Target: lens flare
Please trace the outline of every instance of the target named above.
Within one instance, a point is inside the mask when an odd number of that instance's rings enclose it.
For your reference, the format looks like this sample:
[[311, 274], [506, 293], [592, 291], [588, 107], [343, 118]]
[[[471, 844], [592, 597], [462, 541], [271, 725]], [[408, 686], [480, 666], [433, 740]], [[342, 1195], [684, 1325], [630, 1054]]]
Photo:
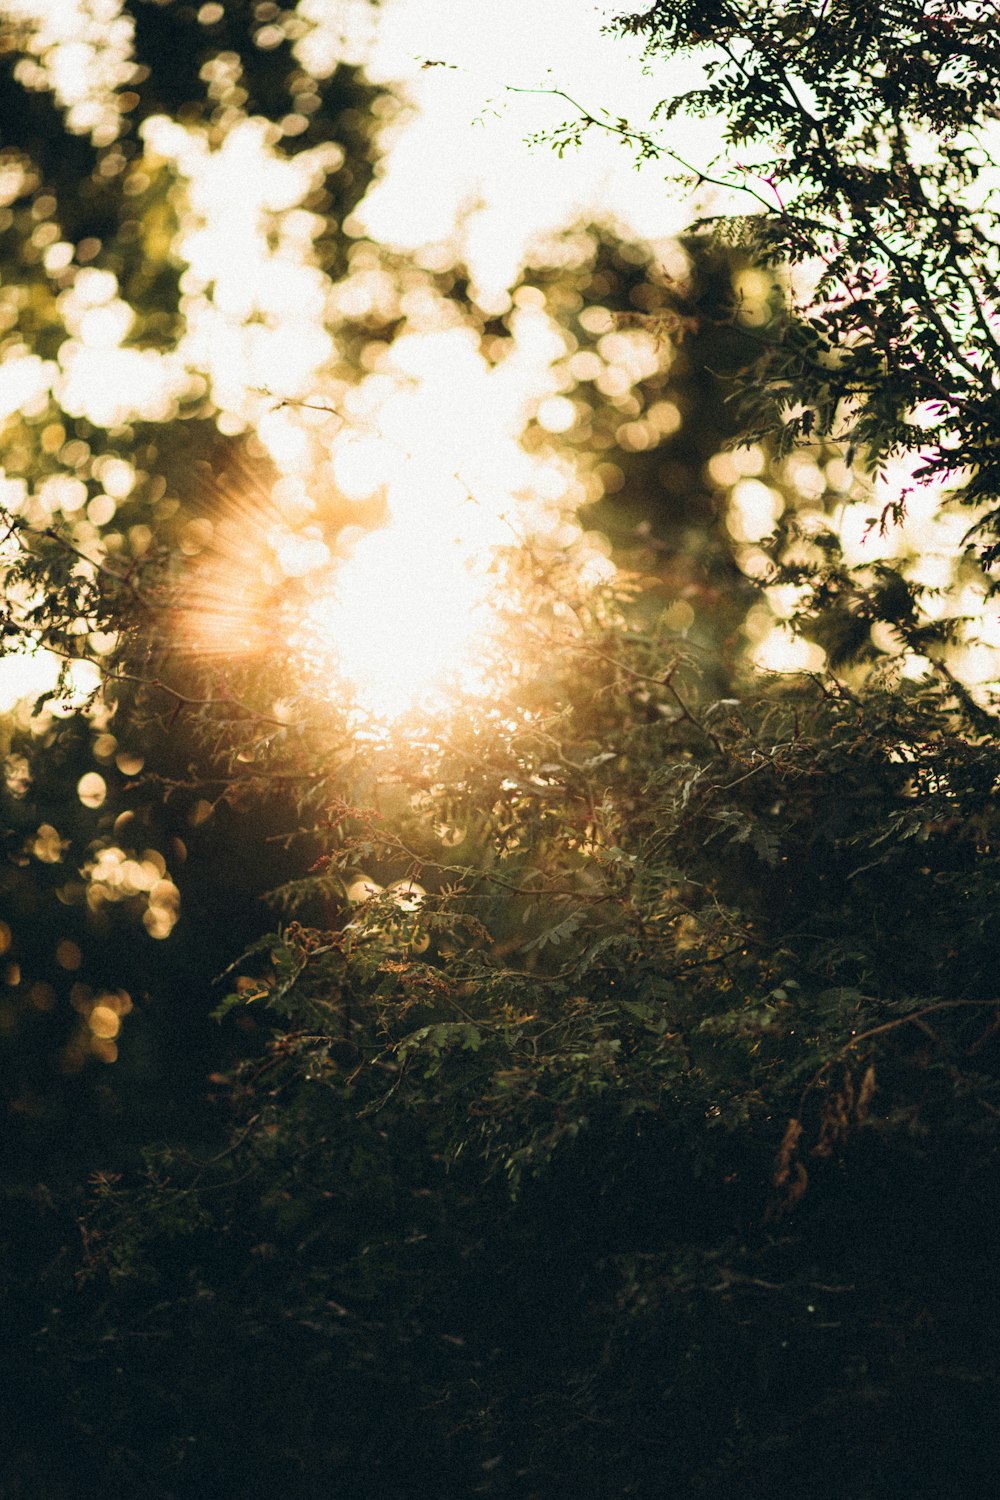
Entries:
[[301, 403], [285, 397], [258, 421], [246, 448], [251, 459], [226, 475], [212, 519], [188, 524], [180, 539], [192, 556], [180, 631], [190, 649], [208, 656], [282, 661], [281, 696], [345, 707], [360, 730], [375, 732], [413, 714], [439, 718], [470, 699], [482, 702], [519, 669], [509, 627], [518, 557], [534, 550], [572, 554], [576, 580], [584, 589], [605, 582], [614, 565], [584, 535], [575, 512], [585, 496], [573, 456], [546, 441], [524, 442], [530, 425], [562, 387], [558, 364], [568, 348], [565, 334], [539, 305], [518, 307], [502, 351], [486, 354], [475, 331], [458, 327], [444, 302], [424, 300], [417, 306], [422, 327], [399, 335], [355, 384]]
[[298, 644], [314, 669], [331, 671], [351, 683], [359, 708], [379, 721], [393, 721], [412, 708], [438, 708], [444, 692], [482, 696], [488, 685], [482, 654], [496, 621], [488, 600], [492, 578], [483, 560], [468, 552], [457, 539], [443, 545], [433, 537], [415, 537], [403, 529], [388, 529], [364, 535], [340, 569], [330, 590], [307, 608]]

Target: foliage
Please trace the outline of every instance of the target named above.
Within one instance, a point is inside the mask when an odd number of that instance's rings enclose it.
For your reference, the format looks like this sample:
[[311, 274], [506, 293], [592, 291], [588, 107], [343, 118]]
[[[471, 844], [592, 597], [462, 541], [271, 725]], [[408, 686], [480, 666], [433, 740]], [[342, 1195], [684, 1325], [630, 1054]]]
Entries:
[[[647, 71], [668, 65], [687, 82], [663, 99], [646, 126], [555, 93], [574, 114], [542, 137], [560, 149], [594, 130], [615, 133], [640, 159], [662, 161], [709, 209], [700, 225], [773, 272], [785, 295], [764, 318], [752, 307], [748, 330], [758, 347], [732, 392], [745, 440], [764, 442], [777, 460], [811, 447], [822, 461], [839, 452], [854, 476], [827, 504], [869, 498], [869, 530], [889, 539], [869, 551], [892, 559], [893, 588], [863, 559], [842, 557], [837, 525], [823, 526], [813, 498], [793, 500], [771, 547], [771, 584], [796, 586], [805, 627], [838, 665], [890, 654], [947, 667], [958, 643], [983, 639], [967, 620], [969, 593], [988, 598], [994, 591], [998, 525], [995, 451], [998, 348], [997, 220], [991, 189], [1000, 78], [990, 39], [997, 17], [994, 3], [859, 5], [796, 0], [779, 6], [673, 0], [617, 17], [612, 32], [643, 41]], [[938, 550], [926, 522], [928, 500], [937, 496], [967, 512], [964, 525], [950, 532], [951, 568], [920, 563], [920, 554]], [[712, 159], [678, 143], [686, 121], [722, 121], [721, 150]], [[893, 531], [915, 510], [913, 541]], [[993, 666], [971, 696], [987, 701]]]
[[[816, 265], [807, 314], [789, 322], [762, 355], [760, 385], [744, 390], [748, 418], [787, 445], [812, 435], [831, 436], [877, 463], [894, 452], [926, 448], [926, 474], [971, 477], [965, 498], [990, 501], [993, 410], [997, 375], [995, 217], [988, 198], [989, 146], [1000, 86], [996, 57], [985, 41], [997, 15], [990, 3], [955, 7], [904, 3], [887, 7], [793, 3], [770, 10], [738, 4], [702, 5], [684, 0], [619, 19], [617, 30], [646, 39], [648, 58], [688, 53], [704, 63], [704, 85], [662, 103], [656, 117], [667, 122], [686, 112], [725, 119], [727, 145], [749, 154], [749, 162], [724, 177], [751, 201], [748, 216], [725, 219], [725, 232], [736, 235], [767, 265]], [[982, 516], [982, 535], [996, 528], [996, 514]], [[914, 421], [918, 405], [930, 420]]]
[[[745, 605], [704, 463], [719, 441], [720, 405], [703, 364], [735, 355], [726, 334], [678, 353], [638, 329], [619, 337], [618, 361], [601, 353], [619, 312], [660, 305], [663, 279], [644, 246], [624, 245], [606, 230], [576, 230], [538, 257], [506, 318], [485, 315], [471, 300], [463, 266], [422, 267], [365, 239], [350, 218], [371, 179], [379, 132], [400, 106], [349, 62], [320, 66], [304, 43], [331, 20], [283, 12], [273, 24], [250, 7], [124, 4], [118, 26], [93, 33], [89, 102], [111, 112], [104, 135], [75, 120], [55, 85], [61, 48], [26, 6], [0, 21], [0, 119], [5, 206], [0, 209], [3, 338], [2, 655], [16, 663], [39, 651], [51, 669], [2, 726], [4, 870], [0, 880], [6, 961], [0, 1007], [6, 1095], [21, 1127], [54, 1130], [62, 1092], [90, 1085], [114, 1095], [121, 1070], [134, 1065], [156, 1087], [219, 1060], [202, 1022], [214, 1003], [210, 980], [269, 920], [260, 895], [299, 871], [304, 845], [284, 836], [342, 792], [358, 750], [336, 709], [287, 725], [274, 723], [275, 698], [315, 698], [315, 683], [262, 671], [308, 588], [282, 574], [267, 537], [304, 542], [340, 561], [359, 532], [385, 522], [384, 486], [367, 500], [346, 499], [328, 477], [337, 441], [370, 433], [346, 411], [382, 379], [376, 368], [396, 341], [430, 325], [466, 330], [493, 371], [515, 351], [517, 318], [534, 317], [551, 344], [550, 388], [573, 394], [574, 425], [554, 434], [528, 413], [517, 452], [570, 470], [587, 512], [678, 605], [684, 625], [705, 643], [733, 634]], [[191, 161], [212, 166], [247, 129], [263, 131], [260, 164], [302, 197], [296, 208], [240, 219], [214, 283], [192, 268], [192, 242], [233, 232], [228, 198], [194, 211]], [[315, 394], [300, 372], [273, 395], [258, 388], [261, 361], [282, 346], [284, 322], [259, 286], [246, 305], [246, 282], [277, 284], [294, 273], [304, 295], [323, 291], [321, 312], [296, 324], [298, 344], [319, 347]], [[311, 445], [310, 495], [280, 509], [272, 490], [287, 475], [263, 438]], [[118, 1040], [95, 1037], [88, 1024], [95, 998], [121, 990], [130, 998]], [[83, 776], [100, 777], [104, 801], [83, 806], [74, 791]], [[691, 294], [716, 301], [728, 271], [722, 263]], [[80, 951], [77, 968], [56, 958], [63, 939]], [[573, 352], [589, 356], [587, 379], [571, 372]], [[143, 865], [145, 889], [119, 877]], [[151, 868], [167, 883], [150, 901]], [[720, 692], [731, 669], [720, 657]]]
[[[204, 661], [176, 663], [134, 619], [135, 572], [88, 570], [80, 597], [62, 534], [32, 539], [16, 565], [56, 584], [36, 628], [76, 639], [73, 610], [123, 629], [110, 664], [197, 717], [197, 731], [151, 785], [197, 807], [211, 782], [236, 826], [266, 814], [285, 839], [286, 871], [272, 870], [272, 930], [251, 933], [214, 998], [229, 1057], [204, 1079], [196, 1129], [167, 1119], [158, 1144], [96, 1173], [89, 1198], [17, 1182], [5, 1305], [20, 1371], [38, 1395], [9, 1437], [14, 1496], [116, 1494], [174, 1500], [221, 1494], [545, 1497], [692, 1495], [759, 1500], [798, 1485], [817, 1497], [981, 1492], [996, 1469], [996, 1179], [1000, 1014], [995, 978], [999, 762], [994, 720], [940, 654], [924, 677], [851, 668], [875, 624], [893, 623], [911, 647], [930, 640], [905, 568], [848, 569], [829, 527], [808, 532], [821, 556], [796, 560], [789, 517], [772, 550], [827, 641], [845, 614], [864, 627], [843, 648], [846, 671], [756, 678], [733, 645], [743, 604], [723, 599], [714, 632], [705, 603], [713, 587], [744, 591], [709, 503], [676, 485], [675, 504], [651, 529], [668, 556], [665, 586], [647, 554], [611, 587], [582, 587], [563, 549], [532, 535], [510, 565], [503, 648], [514, 667], [491, 695], [366, 736], [338, 703], [320, 702], [291, 718], [272, 711], [290, 671], [269, 633], [265, 652], [228, 659], [221, 693]], [[993, 105], [978, 8], [951, 20], [933, 10], [665, 5], [621, 23], [659, 48], [712, 43], [708, 87], [687, 102], [726, 113], [741, 152], [767, 127], [788, 159], [773, 207], [726, 230], [769, 265], [826, 256], [814, 310], [791, 317], [768, 281], [758, 361], [741, 381], [743, 420], [774, 460], [802, 438], [853, 443], [868, 464], [918, 446], [938, 477], [964, 465], [989, 534], [990, 220], [963, 207], [973, 148], [949, 140], [912, 181], [908, 130], [970, 127]], [[717, 341], [731, 358], [754, 328], [721, 272], [698, 307], [696, 277], [672, 313], [667, 279], [596, 236], [575, 277], [536, 272], [518, 308], [580, 309], [587, 291], [606, 313]], [[661, 368], [617, 398], [584, 376], [574, 423], [582, 470], [611, 433], [642, 482], [645, 449], [622, 432], [665, 396]], [[835, 162], [788, 89], [794, 64], [846, 144]], [[339, 326], [358, 358], [406, 330], [404, 315]], [[172, 588], [187, 517], [168, 513], [155, 578]], [[499, 363], [506, 334], [462, 306]], [[541, 423], [522, 435], [526, 452], [550, 442]], [[365, 376], [329, 373], [342, 399]], [[462, 301], [421, 271], [420, 292]], [[654, 137], [610, 124], [649, 153]]]
[[[265, 1051], [218, 1083], [233, 1122], [227, 1145], [208, 1159], [168, 1148], [135, 1181], [100, 1181], [87, 1225], [85, 1280], [64, 1339], [90, 1371], [74, 1419], [88, 1428], [92, 1404], [118, 1414], [104, 1431], [123, 1483], [149, 1495], [194, 1496], [220, 1471], [307, 1496], [322, 1472], [345, 1492], [537, 1494], [659, 1494], [668, 1481], [711, 1495], [764, 1496], [795, 1474], [819, 1495], [834, 1495], [847, 1461], [857, 1494], [874, 1497], [902, 1472], [914, 1494], [935, 1494], [943, 1474], [939, 1443], [972, 1485], [997, 1457], [970, 1437], [997, 1392], [995, 1362], [970, 1298], [992, 1305], [989, 1219], [1000, 1100], [992, 929], [997, 887], [996, 742], [951, 727], [941, 689], [879, 692], [863, 704], [831, 678], [725, 704], [699, 703], [697, 671], [661, 634], [611, 622], [566, 653], [560, 711], [539, 716], [508, 745], [469, 725], [387, 816], [345, 808], [323, 868], [346, 889], [362, 874], [373, 892], [318, 930], [290, 919], [247, 955], [227, 1003], [266, 1009], [274, 1031]], [[194, 1378], [217, 1339], [236, 1342], [208, 1389]], [[961, 1246], [962, 1282], [943, 1270]], [[399, 1412], [387, 1433], [370, 1413]], [[163, 1406], [193, 1387], [172, 1419]]]

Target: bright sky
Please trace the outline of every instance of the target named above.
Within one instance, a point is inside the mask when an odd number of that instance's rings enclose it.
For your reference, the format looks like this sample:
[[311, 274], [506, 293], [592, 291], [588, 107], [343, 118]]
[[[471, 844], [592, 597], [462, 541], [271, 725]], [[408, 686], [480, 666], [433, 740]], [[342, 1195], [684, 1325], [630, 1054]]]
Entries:
[[[402, 89], [412, 104], [384, 133], [381, 173], [349, 228], [404, 254], [442, 245], [468, 263], [478, 303], [490, 313], [508, 313], [513, 345], [501, 365], [490, 365], [471, 330], [455, 326], [454, 309], [413, 292], [402, 300], [409, 324], [374, 372], [348, 391], [333, 393], [322, 372], [336, 357], [328, 330], [338, 317], [392, 304], [398, 292], [376, 263], [330, 291], [308, 259], [313, 225], [295, 206], [327, 164], [322, 153], [301, 153], [291, 162], [275, 154], [255, 121], [235, 126], [220, 150], [173, 121], [148, 122], [146, 142], [187, 180], [190, 215], [177, 247], [190, 269], [183, 282], [188, 333], [177, 357], [207, 371], [225, 431], [250, 425], [289, 477], [329, 472], [339, 492], [364, 501], [378, 491], [389, 505], [389, 525], [359, 539], [337, 564], [294, 637], [320, 674], [332, 640], [337, 663], [372, 710], [394, 718], [428, 684], [449, 673], [474, 692], [482, 635], [489, 634], [493, 555], [517, 536], [560, 536], [579, 551], [581, 569], [596, 582], [610, 567], [570, 519], [580, 501], [570, 463], [523, 451], [519, 438], [528, 420], [545, 406], [545, 421], [558, 431], [559, 362], [572, 353], [551, 317], [534, 305], [511, 310], [509, 293], [533, 244], [576, 224], [600, 219], [635, 237], [661, 239], [682, 229], [693, 209], [664, 186], [665, 168], [648, 165], [640, 174], [620, 140], [599, 131], [561, 160], [547, 147], [528, 148], [524, 137], [557, 123], [571, 111], [563, 101], [506, 88], [562, 88], [588, 106], [648, 116], [664, 87], [643, 77], [635, 52], [601, 34], [601, 11], [569, 0], [552, 0], [539, 15], [523, 0], [503, 6], [387, 0], [372, 31], [368, 6], [351, 7], [357, 40], [348, 55], [367, 56], [372, 78]], [[276, 563], [298, 576], [331, 564], [318, 536], [307, 546], [271, 531], [242, 527], [224, 568], [205, 585], [207, 631], [214, 631], [212, 602], [235, 580]], [[299, 57], [321, 74], [343, 52], [344, 9], [305, 2], [317, 25], [298, 45]], [[259, 389], [336, 403], [349, 420], [342, 428], [290, 407], [276, 411]], [[652, 341], [640, 332], [621, 340], [620, 359], [645, 369], [638, 346]], [[273, 557], [247, 557], [246, 536], [270, 535]]]
[[[594, 115], [604, 111], [643, 127], [659, 100], [692, 85], [698, 78], [690, 66], [658, 67], [654, 78], [644, 74], [638, 44], [602, 35], [602, 26], [616, 8], [572, 0], [505, 0], [500, 6], [483, 0], [439, 0], [431, 7], [414, 0], [390, 0], [377, 32], [371, 68], [375, 77], [403, 82], [417, 109], [416, 117], [405, 119], [394, 135], [380, 184], [369, 194], [361, 217], [372, 235], [405, 249], [450, 236], [455, 227], [478, 288], [488, 297], [499, 296], [517, 276], [525, 252], [534, 240], [577, 220], [611, 220], [627, 233], [653, 240], [680, 232], [696, 213], [694, 204], [664, 182], [669, 166], [650, 162], [637, 169], [631, 151], [616, 136], [592, 129], [581, 147], [558, 157], [550, 147], [527, 147], [526, 139], [569, 118], [573, 112], [563, 100], [513, 89], [561, 89]], [[718, 137], [715, 130], [681, 121], [671, 128], [671, 149], [706, 161]], [[425, 68], [425, 60], [445, 65]]]

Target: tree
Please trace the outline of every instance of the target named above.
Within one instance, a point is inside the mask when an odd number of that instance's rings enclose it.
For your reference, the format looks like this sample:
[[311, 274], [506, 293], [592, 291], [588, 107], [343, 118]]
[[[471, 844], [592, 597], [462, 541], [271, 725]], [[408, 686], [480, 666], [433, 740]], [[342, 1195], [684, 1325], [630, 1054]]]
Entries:
[[[224, 619], [226, 653], [181, 650], [181, 636], [218, 634], [218, 566], [233, 563], [233, 531], [264, 533], [277, 519], [268, 492], [279, 472], [260, 436], [310, 441], [323, 461], [343, 417], [295, 404], [311, 392], [299, 367], [283, 371], [274, 394], [251, 388], [280, 340], [281, 321], [266, 296], [251, 308], [231, 305], [262, 257], [270, 285], [296, 273], [306, 302], [320, 284], [359, 310], [322, 309], [338, 338], [318, 395], [327, 406], [354, 390], [408, 323], [403, 295], [474, 331], [497, 364], [514, 348], [513, 319], [485, 319], [469, 301], [461, 268], [405, 264], [344, 227], [371, 177], [374, 132], [397, 105], [350, 66], [331, 64], [323, 18], [265, 17], [254, 8], [123, 5], [113, 24], [28, 4], [3, 9], [1, 107], [3, 186], [4, 652], [14, 669], [48, 663], [3, 729], [2, 1095], [9, 1145], [5, 1263], [20, 1270], [4, 1290], [12, 1328], [28, 1342], [47, 1315], [34, 1267], [69, 1242], [89, 1171], [135, 1169], [140, 1143], [163, 1135], [192, 1149], [217, 1140], [218, 1076], [261, 1037], [251, 1011], [225, 1033], [207, 1022], [216, 974], [271, 922], [261, 896], [313, 860], [287, 833], [299, 826], [303, 786], [321, 822], [365, 758], [321, 706], [308, 734], [282, 747], [268, 740], [275, 681], [240, 644], [275, 645], [262, 625], [293, 589], [268, 552], [237, 556], [241, 607]], [[577, 231], [571, 263], [533, 268], [523, 307], [551, 342], [541, 394], [578, 393], [600, 429], [609, 490], [619, 483], [630, 507], [625, 532], [652, 507], [643, 493], [662, 438], [671, 439], [672, 496], [685, 491], [716, 439], [714, 410], [704, 398], [684, 437], [673, 430], [690, 376], [670, 370], [670, 350], [639, 329], [617, 338], [618, 360], [600, 352], [615, 311], [658, 296], [651, 254], [602, 232]], [[256, 139], [258, 169], [274, 173], [292, 198], [279, 213], [263, 202], [211, 278], [194, 271], [184, 235], [226, 230], [225, 203], [193, 199], [197, 169]], [[652, 511], [663, 553], [635, 557], [646, 570], [668, 558], [667, 594], [710, 637], [728, 567], [702, 492], [681, 530], [672, 514]], [[322, 493], [323, 536], [381, 523], [384, 506], [377, 489], [364, 503]], [[42, 1450], [54, 1413], [40, 1406], [24, 1439], [26, 1409], [13, 1414], [12, 1453]], [[567, 464], [567, 439], [535, 422], [526, 438], [543, 463]], [[659, 401], [668, 421], [627, 448], [617, 434]], [[256, 368], [219, 361], [235, 330], [255, 347]], [[579, 498], [598, 504], [606, 482], [585, 452]], [[576, 382], [565, 360], [578, 345], [590, 353], [592, 381]], [[309, 317], [296, 322], [297, 346], [328, 356]], [[250, 489], [250, 526], [233, 524], [228, 493]], [[604, 319], [584, 329], [575, 313], [600, 305]], [[282, 230], [305, 214], [306, 241]], [[313, 916], [325, 917], [327, 895], [312, 893]]]
[[[759, 331], [760, 348], [737, 395], [745, 437], [769, 442], [778, 457], [813, 444], [833, 444], [868, 489], [872, 520], [884, 529], [941, 493], [969, 514], [960, 554], [959, 587], [949, 590], [940, 567], [931, 580], [912, 554], [938, 547], [928, 532], [895, 543], [897, 563], [852, 568], [837, 558], [837, 532], [792, 515], [777, 536], [775, 582], [807, 587], [801, 613], [841, 661], [861, 651], [911, 655], [948, 673], [948, 644], [979, 642], [991, 632], [969, 614], [969, 594], [992, 597], [1000, 515], [996, 504], [995, 419], [998, 371], [996, 217], [989, 186], [1000, 77], [989, 37], [996, 20], [995, 4], [883, 6], [789, 3], [766, 12], [755, 4], [691, 4], [681, 0], [619, 17], [611, 30], [643, 39], [650, 69], [663, 59], [687, 60], [700, 74], [697, 86], [663, 100], [648, 128], [584, 109], [551, 134], [559, 147], [594, 129], [614, 131], [643, 158], [663, 159], [684, 184], [723, 195], [724, 211], [701, 222], [761, 266], [777, 268], [789, 294], [786, 309]], [[687, 161], [672, 148], [672, 125], [688, 117], [724, 120], [724, 149], [716, 161]]]
[[[997, 741], [991, 717], [941, 657], [938, 672], [892, 681], [867, 671], [757, 680], [740, 664], [719, 685], [717, 660], [681, 633], [663, 593], [594, 584], [541, 528], [505, 560], [502, 652], [488, 693], [364, 739], [335, 703], [262, 728], [276, 689], [256, 660], [232, 665], [228, 696], [211, 700], [204, 739], [235, 797], [295, 777], [313, 867], [275, 894], [282, 921], [234, 963], [220, 1018], [260, 1017], [254, 1056], [215, 1077], [221, 1118], [214, 1144], [168, 1141], [137, 1170], [97, 1179], [81, 1253], [52, 1254], [34, 1357], [74, 1445], [74, 1475], [31, 1453], [48, 1493], [79, 1493], [79, 1472], [101, 1489], [174, 1500], [212, 1492], [533, 1496], [772, 1496], [795, 1483], [832, 1500], [849, 1472], [855, 1494], [978, 1492], [995, 1467], [995, 1166], [1000, 1095], [992, 927], [997, 895]], [[859, 325], [835, 303], [794, 319], [774, 311], [749, 380], [751, 434], [773, 448], [851, 423], [860, 463], [918, 441], [910, 418], [930, 369], [956, 398], [942, 406], [938, 461], [972, 452], [985, 404], [948, 364], [935, 319], [901, 273], [892, 272]], [[798, 65], [823, 99], [824, 69], [864, 63], [866, 78], [899, 78], [911, 12], [844, 14], [836, 58], [825, 9], [796, 31], [801, 15], [659, 7], [643, 20], [657, 41], [743, 39], [720, 97], [739, 137], [781, 101], [774, 73], [794, 38]], [[912, 581], [889, 567], [850, 573], [848, 609], [889, 624], [885, 594]], [[806, 252], [785, 193], [779, 213], [739, 225], [764, 255]], [[831, 598], [844, 568], [790, 558], [784, 533], [775, 550], [810, 607]], [[892, 317], [923, 352], [908, 388], [874, 357]], [[846, 247], [828, 276], [861, 277], [874, 243], [840, 193]], [[950, 126], [961, 103], [946, 74], [899, 104]], [[861, 132], [840, 172], [857, 181], [877, 141]], [[977, 21], [963, 12], [951, 67], [963, 67]], [[976, 365], [982, 328], [970, 316], [963, 359]], [[631, 318], [678, 318], [638, 301]], [[874, 132], [884, 106], [861, 90]], [[887, 240], [915, 275], [924, 262]], [[952, 273], [928, 260], [928, 287]], [[814, 421], [786, 410], [789, 389]]]

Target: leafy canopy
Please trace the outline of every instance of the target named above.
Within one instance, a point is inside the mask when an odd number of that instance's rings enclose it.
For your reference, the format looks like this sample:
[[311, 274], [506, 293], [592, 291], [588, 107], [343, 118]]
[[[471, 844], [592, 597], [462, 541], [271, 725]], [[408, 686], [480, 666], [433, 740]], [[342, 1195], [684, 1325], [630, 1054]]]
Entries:
[[[985, 505], [978, 533], [987, 540], [998, 531], [995, 409], [1000, 356], [997, 213], [991, 190], [1000, 90], [1000, 63], [990, 38], [999, 16], [994, 3], [858, 5], [834, 2], [775, 5], [665, 3], [613, 23], [618, 33], [644, 38], [648, 63], [679, 54], [701, 64], [704, 82], [659, 106], [654, 120], [665, 125], [684, 113], [725, 119], [726, 155], [698, 175], [733, 189], [747, 202], [747, 214], [727, 215], [719, 227], [751, 248], [762, 262], [806, 271], [808, 287], [803, 304], [760, 361], [760, 392], [750, 400], [749, 415], [786, 444], [809, 436], [834, 437], [875, 465], [887, 454], [920, 448], [926, 474], [958, 481], [964, 474], [963, 499]], [[671, 156], [658, 134], [636, 135], [641, 150]]]

